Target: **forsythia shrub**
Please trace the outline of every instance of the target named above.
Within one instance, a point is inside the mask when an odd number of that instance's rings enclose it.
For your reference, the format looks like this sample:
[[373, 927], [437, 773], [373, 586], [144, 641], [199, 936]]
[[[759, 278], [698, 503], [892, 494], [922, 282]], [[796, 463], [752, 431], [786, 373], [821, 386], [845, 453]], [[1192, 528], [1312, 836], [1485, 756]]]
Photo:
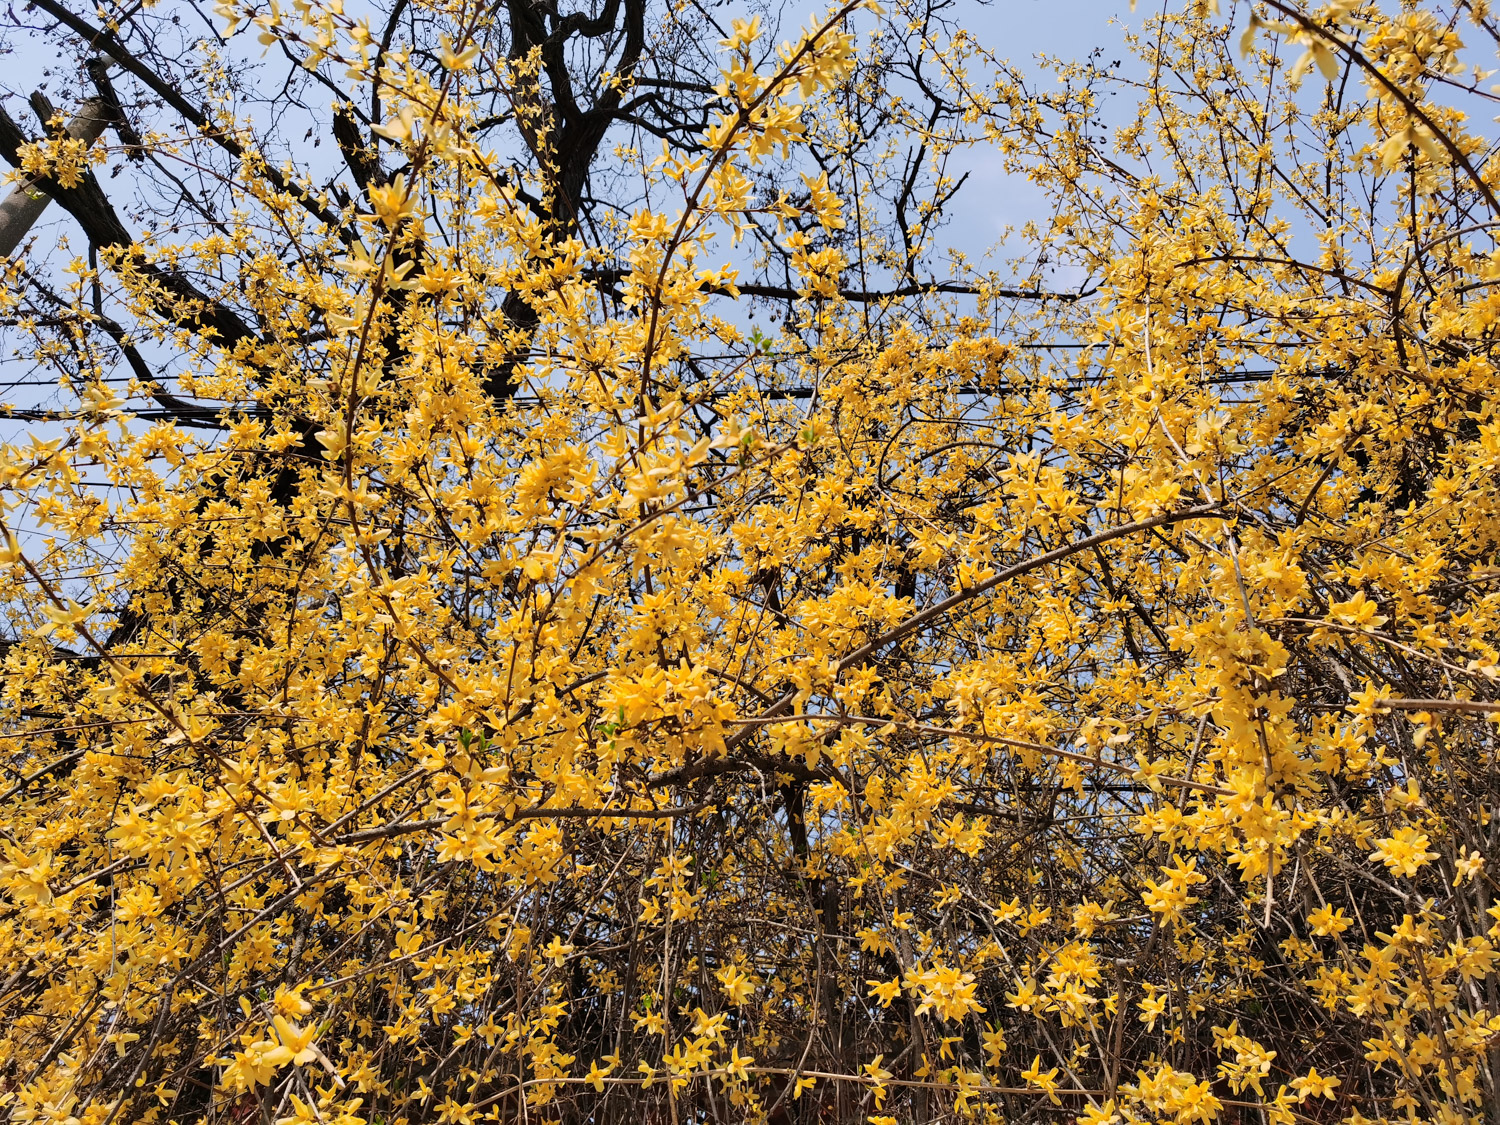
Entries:
[[[1069, 64], [1040, 88], [931, 12], [848, 2], [777, 44], [770, 15], [732, 22], [699, 126], [612, 153], [609, 174], [641, 185], [631, 205], [563, 215], [592, 189], [571, 163], [561, 44], [606, 16], [512, 5], [509, 41], [484, 5], [412, 0], [424, 38], [404, 44], [325, 0], [245, 8], [218, 11], [358, 101], [371, 133], [347, 152], [356, 193], [342, 198], [261, 152], [235, 115], [219, 47], [194, 47], [220, 99], [192, 138], [139, 137], [142, 152], [219, 145], [232, 210], [170, 231], [116, 237], [96, 157], [25, 141], [6, 148], [84, 229], [97, 256], [58, 282], [13, 258], [0, 299], [30, 361], [58, 370], [60, 406], [0, 457], [6, 644], [0, 700], [0, 1112], [21, 1123], [686, 1121], [1479, 1122], [1500, 1113], [1500, 906], [1495, 861], [1500, 703], [1500, 157], [1482, 128], [1496, 101], [1467, 54], [1498, 39], [1487, 4], [1175, 5], [1132, 40], [1143, 81]], [[932, 168], [970, 143], [1037, 187], [1052, 216], [1027, 234], [1048, 258], [1015, 290], [955, 259], [952, 285], [915, 275], [958, 174]], [[535, 160], [513, 164], [480, 141], [494, 87]], [[862, 182], [906, 167], [895, 223], [878, 226]], [[590, 96], [655, 98], [629, 62]], [[1102, 121], [1105, 89], [1135, 92], [1140, 112]], [[779, 252], [785, 293], [740, 278]], [[1040, 292], [1057, 263], [1089, 282], [1067, 295]], [[948, 112], [913, 113], [918, 77]], [[120, 63], [128, 26], [92, 40]], [[869, 157], [860, 129], [901, 141]]]

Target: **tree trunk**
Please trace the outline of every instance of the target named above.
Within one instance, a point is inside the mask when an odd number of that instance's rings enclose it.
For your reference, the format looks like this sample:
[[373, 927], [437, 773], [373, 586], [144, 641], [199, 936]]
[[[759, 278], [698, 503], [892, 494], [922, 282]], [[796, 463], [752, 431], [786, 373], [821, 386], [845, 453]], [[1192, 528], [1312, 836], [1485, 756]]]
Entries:
[[[28, 180], [17, 185], [0, 204], [0, 257], [10, 257], [50, 202], [50, 196], [38, 187], [35, 180]], [[102, 98], [94, 98], [85, 102], [68, 126], [67, 133], [71, 138], [83, 140], [88, 147], [101, 135], [109, 122], [109, 113]]]

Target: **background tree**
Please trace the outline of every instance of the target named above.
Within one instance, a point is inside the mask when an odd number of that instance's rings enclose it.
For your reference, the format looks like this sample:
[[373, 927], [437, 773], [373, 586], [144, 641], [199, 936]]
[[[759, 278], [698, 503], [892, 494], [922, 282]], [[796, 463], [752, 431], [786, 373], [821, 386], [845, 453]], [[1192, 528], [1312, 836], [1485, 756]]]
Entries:
[[[365, 19], [333, 6], [217, 10], [226, 39], [165, 7], [89, 17], [34, 0], [41, 33], [79, 44], [83, 94], [111, 107], [118, 143], [92, 148], [59, 133], [70, 106], [33, 131], [0, 117], [0, 147], [83, 231], [96, 264], [11, 258], [2, 299], [24, 359], [57, 385], [35, 438], [0, 459], [6, 613], [0, 890], [3, 1110], [15, 1121], [422, 1121], [958, 1119], [1471, 1121], [1500, 1109], [1492, 856], [1496, 653], [1495, 165], [1472, 43], [1497, 43], [1485, 8], [1189, 4], [1154, 15], [1136, 40], [1140, 72], [1066, 63], [1042, 88], [973, 41], [957, 8], [840, 6], [794, 33], [763, 13], [607, 4], [584, 10], [407, 2]], [[1046, 192], [1053, 214], [1015, 278], [979, 275], [933, 240], [965, 145], [986, 144]], [[1136, 95], [1140, 113], [1107, 132], [1098, 107], [1112, 89]], [[253, 30], [271, 63], [238, 53]]]

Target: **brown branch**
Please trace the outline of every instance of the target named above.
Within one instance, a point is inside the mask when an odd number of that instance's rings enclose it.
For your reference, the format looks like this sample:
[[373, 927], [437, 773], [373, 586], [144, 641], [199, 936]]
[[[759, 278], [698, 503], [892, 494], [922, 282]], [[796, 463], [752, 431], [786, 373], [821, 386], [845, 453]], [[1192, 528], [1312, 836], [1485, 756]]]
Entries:
[[1444, 699], [1425, 699], [1392, 698], [1377, 701], [1376, 706], [1393, 710], [1418, 712], [1427, 711], [1442, 711], [1485, 714], [1500, 714], [1500, 703], [1474, 700]]
[[[1075, 292], [1057, 292], [1039, 289], [1025, 289], [980, 286], [956, 282], [915, 283], [884, 290], [841, 288], [837, 292], [841, 299], [856, 303], [872, 304], [887, 300], [938, 293], [1029, 300], [1054, 300], [1072, 303], [1094, 295], [1098, 289], [1092, 288]], [[784, 300], [806, 299], [808, 294], [795, 288], [758, 283], [737, 283], [732, 286], [722, 285], [705, 287], [707, 291], [719, 296], [745, 296]], [[629, 271], [618, 268], [594, 268], [583, 271], [585, 279], [611, 285], [623, 279]]]
[[[160, 314], [179, 326], [203, 335], [213, 335], [222, 346], [232, 349], [242, 341], [258, 345], [259, 337], [232, 309], [208, 296], [180, 274], [165, 270], [148, 260], [139, 249], [100, 186], [92, 170], [84, 170], [76, 187], [65, 187], [50, 177], [35, 177], [32, 182], [65, 209], [78, 222], [92, 243], [102, 251], [115, 251], [119, 260], [115, 265], [116, 272], [125, 276], [133, 272], [153, 290], [150, 301]], [[0, 155], [15, 168], [21, 165], [19, 148], [29, 140], [4, 109], [0, 106]]]
[[[689, 806], [681, 806], [652, 810], [640, 810], [597, 808], [537, 808], [520, 810], [507, 819], [511, 823], [528, 819], [583, 819], [594, 818], [617, 819], [662, 819], [691, 815], [708, 807], [708, 801]], [[334, 838], [336, 844], [352, 844], [439, 829], [451, 821], [452, 817], [439, 817], [418, 821], [404, 821], [356, 831]]]
[[[1096, 546], [1139, 532], [1193, 519], [1228, 519], [1216, 504], [1196, 507], [1163, 514], [1102, 531], [1021, 562], [914, 615], [845, 656], [838, 664], [839, 674], [866, 662], [882, 649], [963, 604], [1008, 581]], [[728, 756], [758, 730], [762, 724], [783, 714], [795, 699], [794, 693], [786, 693], [753, 719], [742, 722], [738, 730], [726, 739], [723, 757], [702, 759], [652, 777], [649, 782], [654, 786], [678, 784], [702, 776], [709, 776], [742, 766]]]
[[[89, 48], [101, 50], [160, 97], [209, 139], [238, 159], [245, 159], [247, 154], [243, 145], [230, 134], [214, 126], [207, 113], [187, 100], [176, 87], [143, 63], [109, 30], [95, 27], [69, 10], [56, 0], [32, 0], [33, 5], [57, 20], [85, 40]], [[344, 230], [340, 216], [326, 209], [305, 191], [289, 183], [279, 170], [260, 160], [255, 172], [277, 191], [290, 197], [345, 241], [352, 241], [353, 235]]]
[[1318, 24], [1300, 11], [1279, 0], [1266, 0], [1270, 7], [1296, 22], [1306, 31], [1316, 35], [1342, 52], [1361, 69], [1373, 77], [1387, 90], [1406, 112], [1424, 126], [1445, 150], [1453, 162], [1462, 168], [1488, 205], [1493, 214], [1500, 216], [1500, 204], [1491, 188], [1451, 137], [1435, 123], [1416, 101], [1402, 89], [1356, 47]]
[[1099, 532], [1019, 563], [918, 613], [844, 657], [837, 666], [840, 673], [862, 664], [881, 649], [964, 603], [1010, 580], [1093, 547], [1139, 532], [1194, 519], [1228, 519], [1217, 505], [1202, 505], [1191, 508], [1162, 514]]
[[0, 796], [0, 805], [4, 804], [21, 793], [34, 782], [82, 757], [88, 750], [80, 749], [72, 752], [44, 766], [30, 774], [22, 776], [16, 784]]
[[[937, 293], [1031, 300], [1056, 300], [1066, 302], [1076, 302], [1094, 294], [1098, 290], [1093, 288], [1073, 293], [1062, 293], [1036, 289], [995, 288], [951, 282], [915, 283], [887, 290], [861, 290], [841, 287], [837, 292], [842, 299], [855, 303], [878, 303], [885, 300]], [[735, 285], [734, 289], [744, 295], [790, 300], [808, 297], [806, 293], [787, 287], [749, 283]], [[730, 290], [724, 286], [714, 289], [718, 294], [729, 294]]]

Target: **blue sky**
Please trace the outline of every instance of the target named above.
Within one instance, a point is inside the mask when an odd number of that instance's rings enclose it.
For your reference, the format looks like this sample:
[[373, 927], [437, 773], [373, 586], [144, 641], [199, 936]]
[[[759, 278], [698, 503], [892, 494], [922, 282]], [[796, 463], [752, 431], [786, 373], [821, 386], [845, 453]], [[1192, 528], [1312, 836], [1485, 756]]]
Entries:
[[[1080, 58], [1097, 46], [1106, 49], [1105, 61], [1123, 57], [1121, 21], [1138, 27], [1148, 10], [1164, 0], [1147, 0], [1138, 14], [1129, 13], [1129, 0], [960, 0], [947, 14], [968, 28], [989, 49], [1034, 75], [1037, 54]], [[1025, 179], [1006, 173], [995, 156], [981, 147], [962, 153], [960, 172], [967, 171], [970, 177], [949, 210], [949, 221], [939, 236], [940, 244], [962, 247], [973, 264], [985, 269], [984, 253], [995, 247], [1007, 227], [1016, 227], [1043, 214], [1039, 193]], [[0, 37], [0, 92], [11, 115], [33, 129], [33, 116], [23, 97], [33, 89], [45, 89], [59, 108], [71, 109], [78, 93], [73, 85], [70, 66], [53, 56], [43, 38], [12, 33]], [[47, 251], [59, 236], [68, 240], [72, 253], [81, 252], [84, 242], [71, 220], [53, 205], [33, 229], [33, 265], [44, 269], [61, 267], [67, 258]], [[9, 340], [0, 335], [0, 401], [21, 402], [35, 398], [37, 391], [11, 386], [12, 380], [34, 378], [32, 371], [4, 354]], [[293, 156], [304, 168], [334, 159], [332, 146], [325, 144], [315, 151], [310, 143], [293, 145]], [[0, 440], [14, 440], [35, 426], [13, 420], [0, 422]], [[260, 55], [252, 34], [242, 33], [234, 46], [248, 57]], [[190, 35], [201, 34], [201, 19], [184, 6], [184, 31]], [[1026, 250], [1014, 239], [987, 264], [1000, 267], [1004, 258]], [[111, 191], [127, 204], [129, 194], [123, 179], [113, 182]], [[789, 4], [786, 14], [794, 25], [806, 13]], [[180, 0], [169, 0], [157, 13], [168, 14]], [[34, 11], [30, 19], [39, 25], [44, 19]], [[938, 272], [946, 272], [941, 262], [931, 263]], [[732, 0], [720, 10], [733, 11]], [[349, 0], [351, 10], [363, 0]]]
[[[1119, 59], [1130, 65], [1123, 40], [1128, 28], [1139, 28], [1151, 10], [1160, 8], [1161, 0], [1146, 0], [1131, 14], [1129, 0], [994, 0], [990, 3], [965, 0], [967, 26], [981, 43], [1037, 80], [1044, 79], [1035, 63], [1038, 55], [1081, 60], [1096, 48], [1104, 49], [1104, 64]], [[961, 247], [976, 267], [985, 268], [982, 253], [995, 248], [1006, 230], [1045, 216], [1040, 193], [1024, 178], [1005, 172], [998, 155], [981, 147], [966, 152], [961, 169], [970, 177], [949, 209], [949, 222], [939, 238], [944, 244]], [[1026, 251], [1014, 238], [988, 265], [998, 267], [1003, 259]]]
[[[1095, 46], [1105, 48], [1105, 61], [1123, 57], [1123, 22], [1139, 27], [1148, 10], [1164, 0], [1147, 0], [1140, 13], [1129, 13], [1129, 0], [960, 0], [947, 14], [968, 28], [983, 45], [1034, 75], [1038, 53], [1069, 58], [1086, 56]], [[1006, 229], [1043, 215], [1039, 194], [1025, 179], [1006, 173], [995, 156], [981, 147], [964, 152], [959, 170], [970, 177], [949, 210], [949, 222], [938, 238], [940, 243], [962, 247], [982, 269], [984, 252], [994, 246]], [[60, 108], [71, 109], [78, 92], [72, 85], [71, 67], [53, 56], [42, 38], [11, 33], [0, 39], [0, 93], [8, 93], [5, 106], [15, 119], [34, 129], [34, 118], [23, 97], [33, 89], [44, 88]], [[61, 235], [76, 254], [84, 243], [69, 217], [50, 206], [34, 229], [33, 265], [59, 267], [66, 260], [54, 254], [49, 264], [47, 249]], [[0, 352], [0, 401], [15, 401], [26, 396], [4, 385], [27, 374]], [[325, 143], [316, 152], [310, 143], [292, 145], [294, 158], [305, 167], [334, 160], [333, 147]], [[235, 41], [237, 52], [253, 58], [261, 53], [250, 32]], [[187, 34], [199, 34], [200, 19], [183, 7]], [[14, 439], [17, 423], [0, 422], [0, 438]], [[123, 179], [114, 182], [111, 189], [125, 204], [129, 195]], [[999, 256], [1026, 252], [1015, 240]], [[795, 25], [799, 17], [798, 5], [789, 5], [786, 13]], [[168, 0], [158, 13], [168, 13], [179, 0]], [[43, 17], [33, 12], [32, 20], [41, 23]], [[732, 0], [720, 11], [733, 11]], [[300, 140], [300, 125], [292, 140]], [[352, 8], [362, 0], [349, 0]]]
[[[1123, 57], [1124, 24], [1138, 28], [1151, 5], [1148, 0], [1137, 13], [1130, 13], [1128, 0], [996, 0], [988, 5], [973, 3], [974, 17], [971, 28], [978, 40], [1033, 74], [1036, 67], [1027, 65], [1039, 54], [1067, 58], [1082, 58], [1096, 47], [1120, 49], [1105, 58], [1106, 62]], [[1002, 172], [998, 159], [987, 159], [978, 151], [952, 225], [966, 230], [974, 242], [994, 242], [1008, 225], [1017, 225], [1037, 215], [1037, 194], [1026, 181]]]
[[[1067, 57], [1081, 57], [1097, 46], [1107, 50], [1121, 44], [1123, 32], [1120, 20], [1138, 26], [1153, 4], [1148, 0], [1139, 13], [1129, 13], [1129, 0], [960, 0], [953, 12], [978, 38], [1000, 56], [1035, 72], [1029, 64], [1039, 53]], [[955, 227], [962, 221], [967, 246], [993, 243], [1007, 225], [1017, 224], [1037, 215], [1037, 197], [1025, 182], [1004, 174], [996, 161], [987, 161], [978, 153], [967, 169], [971, 175], [954, 213]], [[12, 35], [9, 43], [0, 37], [0, 89], [15, 95], [5, 100], [12, 116], [31, 125], [33, 115], [22, 99], [31, 89], [45, 88], [58, 104], [67, 103], [72, 93], [68, 66], [53, 69], [50, 78], [43, 73], [56, 64], [42, 40]], [[42, 222], [56, 224], [59, 215], [51, 208]], [[787, 13], [795, 18], [795, 5]], [[316, 158], [311, 151], [299, 155]]]

